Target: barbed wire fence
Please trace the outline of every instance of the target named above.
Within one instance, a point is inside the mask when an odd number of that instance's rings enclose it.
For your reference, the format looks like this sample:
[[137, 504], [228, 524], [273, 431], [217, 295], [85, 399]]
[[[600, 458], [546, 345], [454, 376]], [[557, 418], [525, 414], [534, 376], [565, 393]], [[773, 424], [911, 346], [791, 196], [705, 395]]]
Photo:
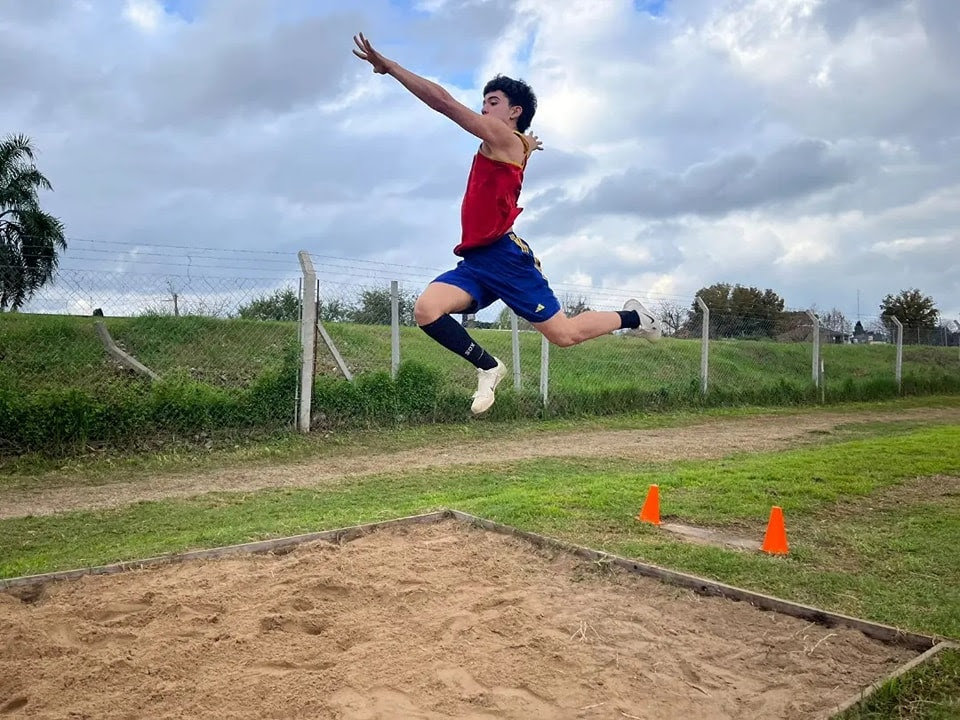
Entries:
[[[0, 312], [0, 453], [69, 443], [79, 438], [91, 447], [134, 436], [162, 443], [169, 434], [204, 442], [225, 431], [325, 428], [351, 415], [363, 421], [391, 418], [466, 418], [477, 376], [473, 366], [431, 341], [416, 326], [413, 310], [418, 295], [443, 269], [302, 253], [163, 245], [139, 246], [74, 239], [52, 282], [42, 286], [18, 313]], [[902, 327], [878, 316], [861, 316], [854, 328], [847, 319], [803, 309], [736, 311], [694, 298], [615, 288], [552, 283], [567, 313], [621, 309], [626, 298], [637, 297], [661, 318], [665, 339], [652, 344], [628, 330], [568, 348], [555, 348], [500, 301], [474, 316], [459, 317], [480, 343], [511, 369], [491, 415], [502, 417], [616, 412], [691, 404], [791, 403], [873, 398], [904, 393], [960, 390], [960, 321], [946, 321], [937, 327]], [[422, 399], [415, 413], [397, 393], [414, 392], [409, 381], [400, 391], [382, 382], [385, 377], [399, 387], [404, 366], [422, 367], [436, 391]]]

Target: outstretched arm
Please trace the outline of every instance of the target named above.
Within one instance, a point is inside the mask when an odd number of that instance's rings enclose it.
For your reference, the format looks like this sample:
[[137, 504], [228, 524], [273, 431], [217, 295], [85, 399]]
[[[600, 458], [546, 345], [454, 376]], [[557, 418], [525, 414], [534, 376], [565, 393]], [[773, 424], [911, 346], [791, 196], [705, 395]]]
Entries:
[[434, 110], [448, 117], [467, 131], [494, 147], [504, 147], [513, 142], [513, 133], [502, 121], [477, 113], [459, 102], [443, 87], [404, 68], [398, 63], [382, 56], [362, 34], [353, 37], [357, 46], [352, 52], [358, 57], [370, 63], [375, 73], [391, 75], [409, 91]]

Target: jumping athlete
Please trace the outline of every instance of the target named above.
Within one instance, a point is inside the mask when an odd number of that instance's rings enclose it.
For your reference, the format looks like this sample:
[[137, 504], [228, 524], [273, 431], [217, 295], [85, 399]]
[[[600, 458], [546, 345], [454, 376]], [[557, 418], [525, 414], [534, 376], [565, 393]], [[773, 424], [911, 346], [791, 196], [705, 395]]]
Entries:
[[381, 55], [362, 34], [354, 36], [356, 56], [370, 63], [375, 73], [391, 75], [426, 105], [449, 118], [482, 141], [472, 163], [461, 208], [462, 236], [452, 252], [462, 258], [453, 269], [442, 274], [429, 284], [415, 304], [414, 312], [417, 325], [439, 344], [470, 361], [478, 370], [478, 386], [470, 409], [476, 415], [492, 407], [496, 388], [507, 372], [505, 364], [478, 345], [450, 313], [473, 313], [500, 299], [519, 316], [527, 320], [555, 346], [569, 347], [623, 328], [639, 329], [641, 335], [655, 341], [661, 334], [659, 322], [638, 300], [627, 300], [622, 311], [589, 311], [567, 318], [541, 270], [540, 263], [527, 243], [514, 233], [513, 224], [523, 209], [518, 206], [524, 171], [533, 151], [542, 150], [542, 142], [532, 133], [525, 135], [536, 112], [536, 96], [525, 82], [498, 75], [484, 87], [482, 109], [479, 114], [460, 103], [441, 86], [415, 74]]

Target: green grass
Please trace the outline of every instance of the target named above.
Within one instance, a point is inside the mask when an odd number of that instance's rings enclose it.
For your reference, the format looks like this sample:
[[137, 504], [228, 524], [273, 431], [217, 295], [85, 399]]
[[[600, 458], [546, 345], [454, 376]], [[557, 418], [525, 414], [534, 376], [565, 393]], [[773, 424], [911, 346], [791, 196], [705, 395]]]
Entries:
[[[543, 460], [358, 478], [309, 489], [289, 489], [240, 494], [218, 493], [185, 500], [146, 502], [119, 509], [0, 520], [0, 577], [46, 572], [332, 528], [452, 507], [517, 527], [800, 602], [919, 632], [960, 638], [960, 494], [953, 483], [932, 478], [956, 476], [960, 467], [960, 426], [918, 427], [899, 425], [858, 428], [855, 437], [786, 452], [742, 455], [718, 461], [686, 461], [639, 465], [618, 460]], [[791, 555], [781, 557], [689, 544], [634, 519], [650, 483], [659, 483], [663, 515], [683, 522], [714, 526], [736, 535], [760, 539], [771, 505], [785, 508]], [[947, 654], [944, 667], [924, 668], [877, 697], [909, 709], [898, 715], [886, 706], [848, 718], [947, 717], [960, 690], [956, 659]]]
[[[179, 368], [194, 378], [218, 386], [244, 386], [268, 369], [280, 369], [284, 347], [300, 338], [296, 323], [198, 317], [148, 316], [104, 319], [116, 343], [161, 375]], [[112, 369], [94, 329], [93, 320], [87, 317], [6, 313], [0, 316], [0, 347], [4, 354], [0, 385], [31, 390], [69, 386], [82, 390], [99, 390], [106, 379], [127, 376], [127, 372]], [[629, 336], [606, 336], [569, 349], [550, 348], [551, 388], [560, 393], [586, 387], [605, 389], [636, 387], [648, 390], [677, 386], [684, 388], [699, 377], [700, 341], [666, 338], [654, 344]], [[810, 375], [810, 344], [715, 339], [711, 344], [711, 366], [716, 384], [742, 389], [758, 379], [766, 383], [806, 381]], [[895, 358], [893, 345], [825, 345], [822, 349], [828, 383], [892, 379]], [[332, 323], [326, 327], [354, 374], [390, 372], [390, 327]], [[418, 328], [404, 327], [400, 329], [402, 359], [419, 362], [440, 373], [445, 384], [470, 386], [474, 378], [473, 370], [461, 360], [443, 352]], [[957, 349], [907, 346], [904, 350], [904, 374], [922, 383], [960, 371]], [[539, 380], [541, 337], [536, 333], [520, 333], [523, 383], [537, 389]], [[510, 332], [475, 329], [472, 333], [482, 345], [505, 360], [511, 357]], [[318, 352], [319, 372], [336, 375], [335, 366], [321, 341]]]
[[758, 417], [815, 416], [828, 412], [843, 412], [850, 420], [826, 435], [818, 434], [818, 441], [871, 437], [948, 422], [949, 418], [934, 421], [928, 415], [911, 420], [868, 422], [856, 418], [864, 413], [896, 412], [914, 409], [941, 409], [960, 408], [960, 396], [930, 396], [870, 402], [844, 403], [829, 406], [775, 407], [751, 406], [697, 408], [570, 418], [523, 419], [499, 422], [474, 421], [429, 425], [417, 424], [394, 427], [386, 434], [382, 428], [344, 432], [315, 432], [307, 434], [281, 432], [257, 437], [238, 438], [226, 446], [199, 447], [193, 442], [167, 442], [146, 450], [121, 447], [106, 447], [68, 457], [52, 457], [39, 453], [0, 457], [0, 488], [33, 489], [133, 481], [160, 473], [171, 475], [217, 469], [293, 463], [323, 458], [380, 455], [421, 447], [454, 446], [468, 442], [495, 442], [501, 439], [570, 432], [632, 430], [682, 427], [717, 420]]
[[[150, 447], [161, 442], [228, 445], [243, 437], [290, 429], [296, 412], [299, 338], [297, 324], [200, 317], [159, 317], [105, 318], [105, 323], [118, 344], [162, 376], [155, 384], [110, 362], [97, 337], [92, 318], [3, 313], [0, 322], [0, 454], [21, 454], [36, 451], [65, 456], [92, 445]], [[797, 406], [820, 401], [810, 379], [810, 345], [726, 340], [712, 342], [709, 394], [703, 399], [699, 390], [700, 341], [665, 339], [655, 345], [628, 335], [606, 336], [569, 349], [550, 348], [549, 402], [544, 409], [539, 396], [541, 337], [536, 333], [521, 333], [521, 390], [509, 380], [501, 385], [496, 404], [484, 420], [499, 422], [530, 418], [569, 418], [688, 408], [754, 405]], [[331, 323], [327, 328], [358, 380], [352, 384], [343, 379], [321, 341], [319, 345], [313, 403], [317, 429], [392, 427], [414, 423], [459, 423], [469, 419], [469, 401], [476, 375], [470, 364], [440, 348], [418, 328], [401, 327], [401, 379], [390, 379], [390, 327]], [[898, 393], [893, 377], [893, 347], [880, 345], [826, 346], [822, 349], [826, 367], [825, 400], [830, 403], [894, 398]], [[909, 348], [905, 349], [903, 394], [960, 393], [960, 360], [951, 348]], [[509, 361], [512, 347], [509, 331], [476, 330], [476, 339], [493, 353]]]
[[[451, 506], [499, 521], [784, 596], [924, 631], [960, 637], [960, 552], [952, 551], [960, 524], [960, 498], [952, 497], [854, 513], [845, 511], [842, 502], [861, 499], [909, 478], [956, 472], [960, 458], [960, 427], [940, 427], [767, 455], [752, 455], [716, 462], [681, 462], [640, 466], [609, 460], [540, 460], [491, 466], [450, 468], [407, 475], [384, 475], [340, 482], [320, 489], [274, 490], [251, 494], [216, 494], [188, 500], [141, 503], [122, 509], [0, 521], [0, 576], [35, 573], [372, 521]], [[761, 533], [771, 504], [783, 506], [793, 547], [787, 560], [685, 544], [633, 520], [650, 483], [659, 483], [664, 515], [754, 535]]]

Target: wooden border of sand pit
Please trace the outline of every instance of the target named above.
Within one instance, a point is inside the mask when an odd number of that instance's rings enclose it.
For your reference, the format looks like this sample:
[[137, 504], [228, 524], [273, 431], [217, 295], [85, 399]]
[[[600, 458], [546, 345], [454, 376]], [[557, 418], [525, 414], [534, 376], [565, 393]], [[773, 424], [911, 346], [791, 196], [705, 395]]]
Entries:
[[88, 575], [111, 574], [192, 560], [211, 559], [240, 554], [273, 553], [283, 554], [306, 542], [327, 541], [339, 544], [351, 541], [368, 534], [398, 526], [439, 523], [451, 518], [478, 528], [520, 538], [536, 546], [566, 552], [593, 562], [603, 563], [691, 590], [699, 594], [746, 602], [760, 609], [778, 612], [829, 627], [843, 626], [857, 630], [870, 637], [886, 644], [899, 645], [922, 653], [865, 688], [852, 698], [831, 710], [824, 718], [830, 718], [869, 697], [887, 682], [930, 660], [947, 647], [959, 647], [949, 640], [921, 634], [788, 601], [706, 579], [581, 546], [527, 531], [452, 509], [443, 509], [434, 512], [336, 529], [202, 550], [177, 553], [107, 565], [4, 579], [0, 578], [0, 591], [16, 588], [40, 587], [51, 582], [71, 580]]

